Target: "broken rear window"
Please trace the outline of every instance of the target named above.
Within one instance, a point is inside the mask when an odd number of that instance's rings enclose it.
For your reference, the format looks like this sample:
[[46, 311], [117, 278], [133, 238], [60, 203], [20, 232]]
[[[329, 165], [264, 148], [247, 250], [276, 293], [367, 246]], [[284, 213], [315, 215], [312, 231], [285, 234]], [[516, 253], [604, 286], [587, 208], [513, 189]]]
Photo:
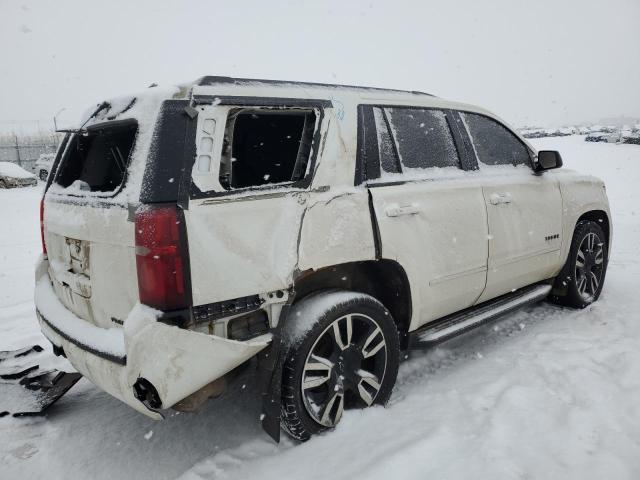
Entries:
[[227, 190], [281, 183], [294, 182], [303, 179], [306, 175], [316, 123], [316, 115], [313, 110], [297, 109], [239, 109], [230, 112], [227, 122], [220, 168], [220, 184]]
[[85, 133], [78, 133], [74, 135], [69, 144], [55, 180], [57, 184], [65, 188], [73, 186], [82, 191], [101, 192], [109, 192], [117, 190], [124, 183], [137, 132], [137, 123], [132, 120], [125, 120], [96, 125], [88, 128]]

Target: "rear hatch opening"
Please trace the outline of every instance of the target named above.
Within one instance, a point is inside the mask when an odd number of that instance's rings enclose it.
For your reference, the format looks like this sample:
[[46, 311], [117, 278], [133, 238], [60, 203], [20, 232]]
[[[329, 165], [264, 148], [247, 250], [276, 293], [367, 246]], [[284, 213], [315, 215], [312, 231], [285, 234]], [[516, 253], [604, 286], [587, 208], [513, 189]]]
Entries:
[[115, 194], [122, 188], [126, 180], [127, 172], [138, 129], [137, 120], [129, 119], [125, 120], [98, 123], [90, 126], [72, 136], [54, 182], [72, 195], [74, 191], [81, 192], [109, 192]]

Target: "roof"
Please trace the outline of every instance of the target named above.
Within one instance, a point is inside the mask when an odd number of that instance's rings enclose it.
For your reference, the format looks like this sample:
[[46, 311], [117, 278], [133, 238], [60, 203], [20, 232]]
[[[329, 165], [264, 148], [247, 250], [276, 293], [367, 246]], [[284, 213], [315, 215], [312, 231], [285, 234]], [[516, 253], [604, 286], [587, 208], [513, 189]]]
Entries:
[[305, 82], [281, 80], [255, 79], [239, 78], [219, 76], [203, 76], [194, 82], [194, 85], [201, 86], [224, 85], [248, 85], [263, 84], [269, 86], [291, 86], [289, 85], [316, 87], [359, 90], [370, 91], [376, 91], [400, 93], [406, 93], [419, 95], [434, 96], [431, 94], [419, 91], [413, 91], [373, 87], [336, 84]]

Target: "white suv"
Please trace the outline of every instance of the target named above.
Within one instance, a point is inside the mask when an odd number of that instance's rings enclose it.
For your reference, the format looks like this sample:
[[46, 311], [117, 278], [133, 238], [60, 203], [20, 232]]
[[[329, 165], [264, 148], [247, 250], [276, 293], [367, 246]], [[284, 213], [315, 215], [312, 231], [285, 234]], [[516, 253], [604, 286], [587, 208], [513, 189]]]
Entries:
[[166, 407], [189, 409], [222, 390], [231, 372], [255, 356], [263, 389], [263, 427], [277, 439], [280, 425], [299, 440], [336, 425], [345, 409], [386, 403], [394, 387], [401, 351], [442, 341], [525, 304], [547, 297], [569, 306], [584, 307], [597, 299], [603, 286], [611, 237], [610, 211], [602, 180], [557, 168], [563, 164], [557, 151], [536, 151], [500, 119], [485, 110], [417, 92], [305, 83], [205, 77], [192, 84], [110, 100], [91, 110], [78, 130], [68, 132], [55, 160], [41, 207], [44, 254], [37, 270], [35, 300], [43, 334], [86, 378], [137, 410], [156, 419]]

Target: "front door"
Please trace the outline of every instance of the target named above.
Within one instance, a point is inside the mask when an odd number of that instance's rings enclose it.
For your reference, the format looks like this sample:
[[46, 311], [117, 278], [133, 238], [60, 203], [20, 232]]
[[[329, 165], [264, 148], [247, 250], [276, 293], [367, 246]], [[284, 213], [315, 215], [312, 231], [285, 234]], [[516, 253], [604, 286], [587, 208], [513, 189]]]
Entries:
[[464, 119], [478, 158], [479, 171], [489, 224], [489, 257], [486, 289], [479, 300], [481, 302], [548, 278], [556, 272], [560, 258], [560, 248], [562, 240], [562, 201], [558, 182], [553, 174], [535, 175], [531, 166], [531, 154], [525, 144], [505, 127], [491, 118], [476, 114], [464, 113]]

